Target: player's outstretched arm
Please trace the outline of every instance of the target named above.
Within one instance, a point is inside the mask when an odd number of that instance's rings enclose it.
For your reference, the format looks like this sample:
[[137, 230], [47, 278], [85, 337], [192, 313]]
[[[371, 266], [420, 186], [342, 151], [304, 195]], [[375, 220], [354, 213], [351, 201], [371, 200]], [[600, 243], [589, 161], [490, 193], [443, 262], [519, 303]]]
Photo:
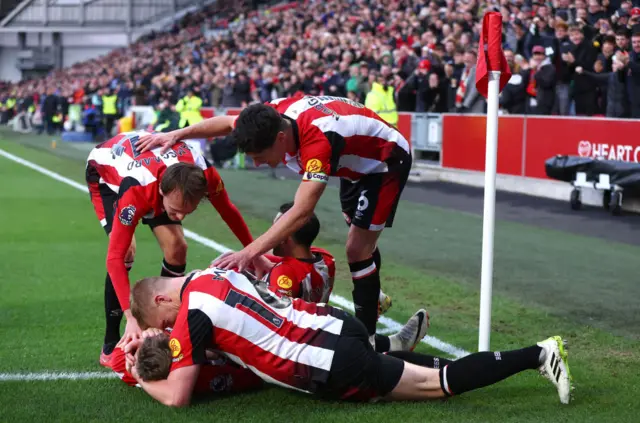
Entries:
[[172, 146], [179, 141], [189, 139], [197, 139], [226, 136], [233, 130], [237, 116], [215, 116], [192, 126], [166, 133], [151, 134], [141, 137], [136, 144], [136, 147], [142, 152], [148, 151], [157, 147], [161, 147], [161, 154], [165, 153]]
[[225, 256], [214, 262], [215, 267], [230, 269], [236, 268], [240, 271], [246, 270], [252, 263], [257, 267], [256, 259], [289, 237], [307, 222], [326, 187], [325, 183], [309, 182], [304, 182], [299, 187], [294, 200], [294, 206], [275, 222], [271, 228], [266, 232], [241, 251]]
[[132, 369], [132, 373], [144, 391], [162, 404], [172, 407], [185, 407], [189, 405], [201, 365], [191, 365], [174, 370], [170, 372], [168, 378], [164, 380], [144, 382], [137, 373], [134, 366]]
[[245, 221], [239, 210], [231, 201], [220, 176], [215, 168], [211, 167], [205, 170], [205, 174], [209, 188], [209, 201], [244, 247], [248, 245], [254, 240]]

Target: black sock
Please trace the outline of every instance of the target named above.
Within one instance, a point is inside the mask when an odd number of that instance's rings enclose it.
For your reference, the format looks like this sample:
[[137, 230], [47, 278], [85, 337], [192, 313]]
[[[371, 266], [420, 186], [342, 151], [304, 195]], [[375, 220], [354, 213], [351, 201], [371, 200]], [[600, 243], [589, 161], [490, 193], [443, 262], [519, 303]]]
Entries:
[[370, 336], [375, 334], [378, 315], [378, 304], [380, 288], [380, 282], [379, 273], [374, 263], [373, 256], [367, 259], [359, 262], [349, 264], [350, 269], [354, 286], [352, 293], [353, 299], [355, 306], [355, 314], [357, 318], [363, 322]]
[[375, 351], [379, 353], [384, 353], [389, 352], [390, 348], [390, 341], [388, 336], [381, 335], [377, 334], [375, 334]]
[[107, 273], [105, 281], [104, 301], [106, 322], [106, 326], [103, 351], [107, 354], [111, 352], [104, 350], [112, 349], [111, 344], [115, 345], [120, 339], [120, 325], [122, 320], [123, 312], [118, 299], [110, 277]]
[[379, 273], [381, 270], [381, 265], [382, 263], [381, 254], [379, 250], [379, 247], [376, 246], [376, 248], [372, 254], [374, 261], [375, 264], [378, 271]]
[[537, 369], [540, 365], [539, 359], [542, 348], [536, 345], [522, 349], [503, 352], [478, 352], [465, 357], [451, 363], [442, 368], [440, 372], [440, 380], [441, 386], [446, 395], [458, 395], [465, 392], [491, 385], [527, 369]]
[[177, 277], [184, 276], [185, 271], [186, 267], [186, 264], [181, 265], [177, 265], [169, 264], [166, 259], [163, 259], [161, 274], [161, 276], [166, 277]]
[[393, 351], [387, 354], [388, 355], [398, 358], [407, 362], [408, 363], [415, 364], [416, 366], [427, 367], [431, 369], [439, 369], [449, 364], [453, 363], [453, 360], [449, 360], [448, 358], [436, 357], [432, 355], [419, 353], [415, 353], [412, 351]]
[[395, 351], [393, 352], [389, 352], [388, 355], [401, 359], [405, 361], [419, 366], [431, 368], [435, 369], [439, 369], [453, 362], [453, 360], [432, 356], [427, 354], [411, 352], [412, 351]]

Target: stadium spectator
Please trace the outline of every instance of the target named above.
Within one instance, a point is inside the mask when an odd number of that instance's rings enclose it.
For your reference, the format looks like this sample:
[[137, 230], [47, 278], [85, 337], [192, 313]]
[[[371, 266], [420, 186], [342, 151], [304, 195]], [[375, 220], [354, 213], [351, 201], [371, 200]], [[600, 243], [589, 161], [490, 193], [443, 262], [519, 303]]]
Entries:
[[556, 72], [550, 58], [545, 56], [545, 46], [538, 45], [532, 48], [532, 58], [530, 59], [527, 89], [529, 112], [534, 114], [547, 115], [551, 114], [555, 100], [555, 94], [554, 90], [556, 82]]
[[597, 84], [602, 87], [606, 87], [606, 117], [621, 118], [630, 117], [627, 84], [627, 79], [629, 56], [621, 51], [619, 51], [613, 57], [613, 65], [612, 72], [604, 73], [597, 73], [584, 70], [580, 67], [576, 68], [576, 72], [584, 75]]
[[[0, 94], [7, 117], [18, 113], [16, 104], [7, 100], [21, 98], [40, 105], [51, 89], [59, 94], [59, 113], [66, 114], [65, 102], [83, 104], [86, 95], [101, 113], [104, 106], [102, 97], [112, 91], [117, 95], [117, 115], [124, 115], [132, 104], [156, 106], [166, 100], [175, 107], [190, 89], [198, 92], [204, 106], [240, 107], [258, 101], [264, 102], [280, 96], [291, 96], [300, 91], [309, 94], [346, 96], [364, 103], [383, 68], [399, 109], [410, 111], [452, 111], [482, 113], [486, 104], [474, 89], [475, 59], [483, 14], [497, 5], [465, 0], [449, 0], [440, 3], [422, 0], [330, 0], [280, 5], [269, 13], [255, 11], [253, 2], [218, 2], [183, 17], [166, 32], [151, 32], [126, 48], [118, 49], [105, 56], [52, 72], [45, 78], [0, 86]], [[636, 63], [638, 52], [631, 48], [630, 35], [640, 29], [640, 10], [627, 0], [618, 2], [556, 0], [552, 3], [502, 2], [499, 7], [504, 19], [504, 47], [529, 62], [536, 46], [542, 47], [556, 73], [552, 114], [594, 115], [609, 109], [608, 85], [593, 84], [590, 75], [575, 72], [577, 66], [588, 72], [612, 73], [614, 53], [618, 50], [632, 52], [628, 66], [630, 91], [623, 109], [630, 109], [632, 117], [640, 114], [640, 82], [636, 85], [640, 68]], [[418, 77], [414, 72], [425, 59], [431, 67]], [[538, 113], [538, 109], [527, 107], [526, 113]]]

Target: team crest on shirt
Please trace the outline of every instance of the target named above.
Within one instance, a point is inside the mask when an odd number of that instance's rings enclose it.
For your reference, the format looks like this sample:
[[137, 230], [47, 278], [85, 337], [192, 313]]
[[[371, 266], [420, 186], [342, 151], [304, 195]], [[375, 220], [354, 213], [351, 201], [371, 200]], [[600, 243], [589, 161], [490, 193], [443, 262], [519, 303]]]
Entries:
[[312, 159], [307, 162], [306, 167], [306, 172], [313, 173], [319, 173], [322, 171], [322, 167], [323, 165], [321, 161], [317, 159]]
[[172, 355], [173, 358], [178, 358], [180, 355], [181, 351], [181, 347], [180, 343], [177, 339], [173, 338], [169, 341], [169, 345]]
[[126, 226], [131, 226], [133, 222], [136, 211], [136, 207], [132, 205], [128, 205], [122, 209], [119, 215], [119, 219], [122, 224]]
[[221, 179], [217, 186], [215, 192], [216, 195], [220, 194], [223, 190], [224, 189], [224, 185], [222, 180]]
[[285, 275], [282, 275], [278, 277], [277, 281], [277, 285], [281, 288], [288, 290], [293, 286], [293, 282], [292, 281], [289, 277]]

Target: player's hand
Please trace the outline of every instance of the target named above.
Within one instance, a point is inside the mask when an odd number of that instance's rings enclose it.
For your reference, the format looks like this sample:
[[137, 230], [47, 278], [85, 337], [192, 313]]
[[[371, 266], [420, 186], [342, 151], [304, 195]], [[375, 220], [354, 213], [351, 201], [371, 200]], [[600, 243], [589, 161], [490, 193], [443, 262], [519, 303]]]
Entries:
[[126, 363], [125, 362], [125, 367], [127, 371], [135, 380], [139, 382], [141, 381], [140, 377], [137, 372], [136, 363], [136, 356], [131, 354], [127, 354], [125, 357]]
[[233, 252], [219, 257], [212, 262], [210, 267], [213, 267], [230, 270], [236, 270], [239, 272], [246, 271], [253, 261], [253, 257], [248, 253], [244, 250], [237, 252]]
[[222, 259], [234, 253], [232, 252], [234, 251], [229, 251], [220, 255], [212, 261], [208, 267], [209, 268], [218, 267], [217, 264]]
[[135, 368], [136, 362], [136, 358], [135, 354], [130, 353], [126, 353], [128, 354], [125, 354], [125, 367], [127, 371], [127, 372], [132, 373], [132, 369]]
[[146, 339], [147, 338], [152, 337], [163, 334], [163, 330], [156, 328], [149, 328], [145, 330], [144, 330], [141, 335], [142, 339]]
[[125, 356], [129, 354], [134, 355], [136, 354], [137, 350], [141, 347], [143, 342], [142, 338], [131, 341], [132, 342], [128, 343], [123, 349], [124, 353], [125, 351]]
[[265, 275], [269, 273], [275, 264], [268, 259], [263, 255], [253, 260], [253, 265], [255, 269], [255, 275], [258, 279], [262, 279]]
[[167, 151], [178, 141], [178, 137], [176, 136], [175, 131], [167, 133], [163, 133], [149, 134], [142, 137], [136, 142], [137, 149], [141, 152], [145, 152], [150, 150], [156, 147], [161, 147], [160, 154], [163, 154]]
[[133, 341], [140, 340], [141, 338], [142, 331], [134, 318], [132, 317], [127, 319], [124, 335], [116, 346], [116, 348], [121, 348], [124, 350], [126, 350], [127, 345]]

